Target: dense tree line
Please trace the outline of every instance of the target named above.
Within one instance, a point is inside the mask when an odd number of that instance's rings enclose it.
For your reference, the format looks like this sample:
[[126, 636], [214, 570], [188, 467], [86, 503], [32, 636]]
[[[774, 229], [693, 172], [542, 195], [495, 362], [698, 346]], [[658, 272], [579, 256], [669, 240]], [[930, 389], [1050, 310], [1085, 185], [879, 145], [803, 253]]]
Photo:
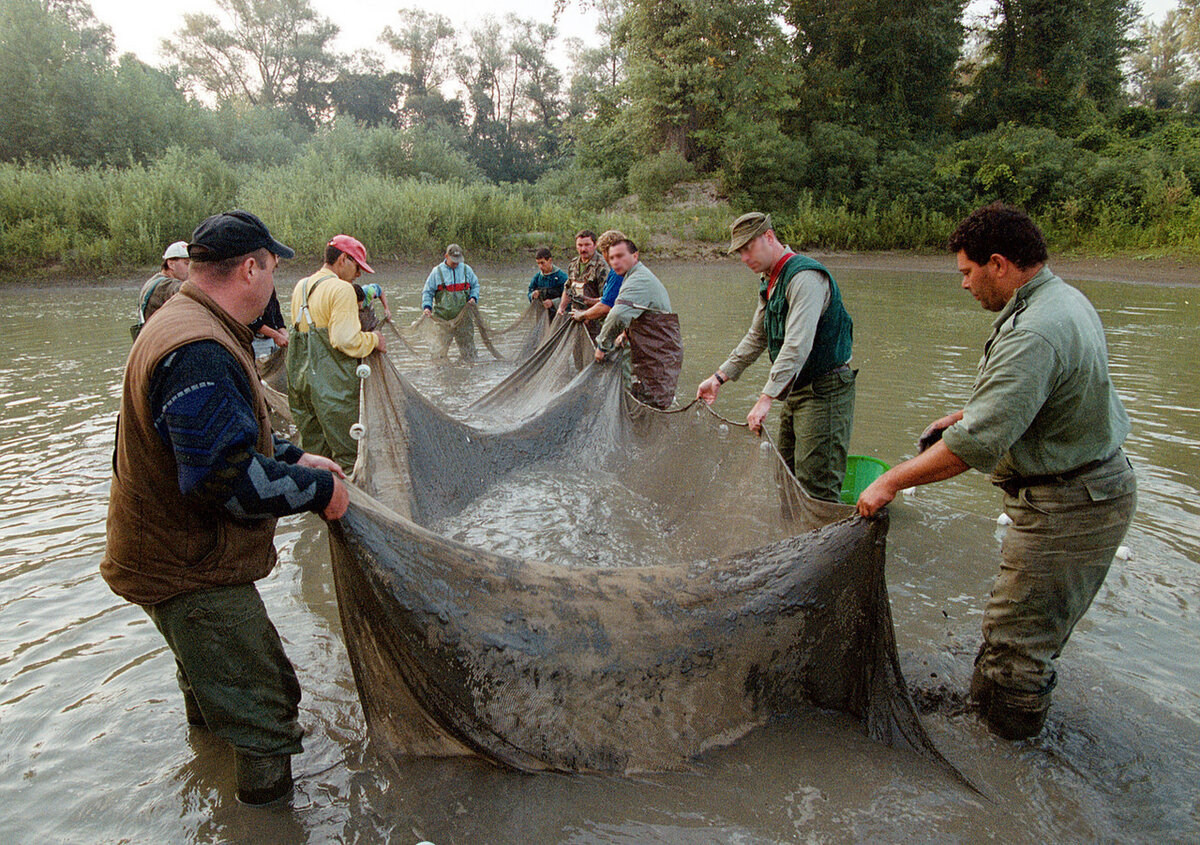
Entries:
[[591, 37], [566, 43], [567, 68], [550, 61], [554, 24], [510, 15], [456, 31], [444, 15], [404, 8], [381, 30], [378, 49], [340, 56], [331, 46], [339, 28], [305, 0], [213, 0], [213, 12], [184, 14], [175, 37], [160, 46], [160, 67], [114, 52], [112, 33], [83, 0], [4, 0], [0, 19], [0, 160], [27, 166], [148, 166], [168, 156], [212, 155], [231, 168], [320, 167], [320, 154], [388, 178], [534, 184], [566, 202], [597, 209], [632, 190], [652, 206], [679, 180], [711, 178], [736, 205], [764, 204], [783, 216], [814, 204], [857, 214], [955, 214], [981, 200], [1002, 197], [1086, 226], [1108, 219], [1145, 220], [1190, 209], [1200, 171], [1200, 0], [1184, 0], [1159, 23], [1140, 20], [1136, 0], [994, 0], [983, 15], [964, 20], [965, 0], [580, 0], [596, 21]]

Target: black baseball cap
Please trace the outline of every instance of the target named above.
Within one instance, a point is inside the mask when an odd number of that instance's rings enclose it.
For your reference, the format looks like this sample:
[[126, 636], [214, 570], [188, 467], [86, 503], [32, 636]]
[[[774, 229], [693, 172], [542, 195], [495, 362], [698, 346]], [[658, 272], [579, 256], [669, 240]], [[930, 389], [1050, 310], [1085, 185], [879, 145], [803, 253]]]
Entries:
[[247, 254], [265, 248], [280, 258], [291, 259], [295, 254], [292, 249], [274, 240], [266, 226], [255, 214], [242, 210], [233, 210], [208, 217], [197, 226], [188, 245], [189, 257], [194, 261], [218, 261]]

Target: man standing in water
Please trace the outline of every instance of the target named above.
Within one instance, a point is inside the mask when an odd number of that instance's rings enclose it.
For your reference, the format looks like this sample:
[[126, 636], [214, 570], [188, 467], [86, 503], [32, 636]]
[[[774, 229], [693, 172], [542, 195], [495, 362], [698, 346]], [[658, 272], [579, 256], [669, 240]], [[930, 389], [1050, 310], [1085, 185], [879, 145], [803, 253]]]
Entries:
[[134, 332], [135, 339], [141, 327], [166, 301], [178, 291], [184, 281], [188, 279], [190, 264], [186, 241], [178, 241], [169, 245], [164, 252], [161, 270], [144, 283], [139, 294], [139, 323]]
[[357, 457], [357, 444], [350, 434], [351, 427], [359, 421], [359, 379], [356, 372], [360, 360], [376, 350], [386, 352], [386, 343], [381, 331], [364, 332], [361, 327], [357, 294], [353, 282], [363, 272], [374, 273], [367, 261], [365, 247], [356, 239], [345, 234], [336, 236], [327, 243], [322, 268], [296, 284], [290, 304], [292, 325], [287, 352], [289, 406], [297, 429], [300, 446], [307, 451], [333, 458], [345, 471], [350, 471]]
[[[586, 229], [578, 232], [575, 241], [577, 256], [568, 265], [568, 278], [559, 307], [559, 313], [565, 312], [569, 307], [578, 310], [588, 309], [599, 301], [608, 270], [607, 264], [597, 252], [596, 234], [592, 231]], [[598, 323], [589, 321], [588, 326], [594, 340]]]
[[778, 448], [804, 491], [816, 499], [839, 501], [853, 421], [856, 371], [851, 369], [852, 321], [842, 303], [840, 291], [830, 272], [816, 260], [794, 253], [779, 241], [768, 215], [753, 211], [738, 218], [731, 226], [730, 254], [737, 253], [745, 265], [760, 275], [759, 302], [747, 334], [720, 367], [697, 387], [697, 397], [711, 405], [725, 381], [734, 380], [766, 350], [773, 365], [759, 398], [746, 417], [752, 431], [759, 432], [774, 400], [782, 399]]
[[[626, 374], [631, 393], [640, 401], [660, 409], [666, 409], [673, 403], [683, 355], [678, 316], [672, 312], [669, 296], [663, 284], [640, 260], [637, 247], [630, 239], [623, 238], [612, 243], [608, 251], [613, 268], [623, 279], [620, 295], [606, 315], [597, 336], [595, 358], [599, 362], [613, 352], [618, 337], [624, 331], [630, 352]], [[573, 311], [571, 317], [578, 322], [585, 319], [585, 311]]]
[[1001, 568], [984, 611], [982, 645], [975, 662], [970, 694], [989, 728], [1003, 738], [1020, 739], [1037, 736], [1044, 724], [1056, 678], [1053, 662], [1098, 591], [1136, 510], [1136, 476], [1121, 448], [1131, 425], [1110, 379], [1103, 325], [1087, 298], [1049, 271], [1044, 236], [1024, 212], [996, 203], [975, 211], [959, 225], [948, 242], [963, 278], [962, 284], [988, 311], [999, 312], [984, 350], [973, 391], [965, 407], [932, 423], [921, 437], [921, 453], [888, 471], [865, 490], [858, 500], [858, 513], [870, 517], [907, 487], [948, 479], [972, 467], [987, 473], [1004, 492], [1004, 509], [1012, 521], [1001, 544]]
[[191, 278], [140, 333], [127, 360], [116, 438], [102, 575], [115, 594], [144, 607], [174, 654], [188, 724], [206, 727], [235, 746], [238, 799], [255, 805], [288, 796], [292, 788], [290, 756], [302, 750], [298, 711], [301, 689], [254, 584], [275, 565], [274, 530], [278, 516], [310, 510], [332, 520], [343, 516], [349, 499], [337, 465], [273, 436], [252, 353], [250, 322], [261, 314], [273, 290], [273, 274], [280, 257], [292, 257], [292, 250], [275, 241], [258, 218], [242, 210], [208, 217], [193, 233]]
[[[452, 243], [447, 246], [443, 262], [432, 268], [424, 286], [422, 296], [423, 312], [449, 322], [456, 319], [467, 305], [477, 303], [480, 295], [479, 281], [472, 268], [463, 261], [464, 254], [460, 245]], [[463, 361], [474, 361], [476, 357], [474, 338], [474, 323], [468, 313], [454, 329], [454, 337]]]

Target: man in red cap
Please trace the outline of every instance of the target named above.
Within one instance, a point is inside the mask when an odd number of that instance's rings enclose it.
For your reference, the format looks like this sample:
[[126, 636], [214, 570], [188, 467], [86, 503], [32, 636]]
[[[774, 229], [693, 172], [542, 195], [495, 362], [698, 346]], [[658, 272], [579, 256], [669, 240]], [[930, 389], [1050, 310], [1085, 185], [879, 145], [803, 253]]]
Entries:
[[302, 448], [306, 451], [332, 458], [348, 472], [356, 460], [357, 446], [349, 431], [359, 417], [359, 380], [355, 372], [360, 360], [376, 350], [386, 352], [386, 344], [381, 332], [362, 332], [353, 282], [363, 272], [372, 273], [363, 244], [352, 236], [340, 234], [330, 240], [325, 251], [325, 261], [320, 270], [296, 284], [291, 301], [292, 326], [287, 356], [290, 406]]

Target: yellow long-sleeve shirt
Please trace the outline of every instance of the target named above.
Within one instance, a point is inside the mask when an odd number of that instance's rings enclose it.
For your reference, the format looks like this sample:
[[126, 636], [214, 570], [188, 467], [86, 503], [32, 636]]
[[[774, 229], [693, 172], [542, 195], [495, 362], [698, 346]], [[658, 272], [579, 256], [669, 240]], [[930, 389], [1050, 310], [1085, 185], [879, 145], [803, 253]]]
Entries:
[[[375, 350], [379, 338], [374, 332], [362, 332], [358, 311], [357, 300], [352, 284], [337, 277], [329, 270], [323, 268], [316, 273], [298, 282], [293, 292], [290, 305], [292, 324], [302, 332], [308, 332], [308, 324], [301, 316], [301, 304], [305, 287], [311, 287], [308, 299], [308, 310], [314, 325], [318, 328], [327, 328], [332, 346], [350, 357], [359, 358], [365, 357]], [[317, 286], [317, 280], [328, 279]]]

